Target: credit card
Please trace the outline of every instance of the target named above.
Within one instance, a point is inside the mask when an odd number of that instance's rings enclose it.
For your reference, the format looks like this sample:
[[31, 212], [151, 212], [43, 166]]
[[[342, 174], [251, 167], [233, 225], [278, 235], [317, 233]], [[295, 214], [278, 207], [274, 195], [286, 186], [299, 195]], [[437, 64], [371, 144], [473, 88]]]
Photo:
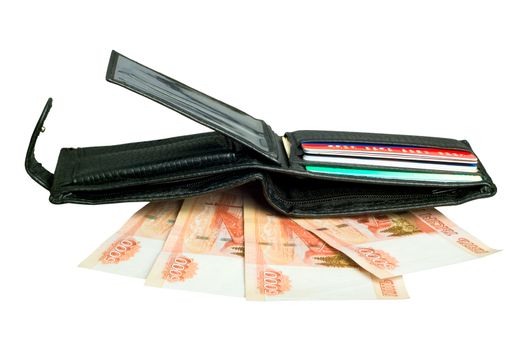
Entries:
[[328, 163], [359, 166], [367, 165], [388, 168], [401, 168], [423, 170], [433, 170], [455, 172], [461, 172], [474, 173], [478, 172], [476, 164], [464, 163], [443, 163], [423, 161], [400, 160], [392, 159], [369, 158], [357, 157], [329, 156], [308, 155], [304, 155], [303, 160], [308, 162], [319, 163]]
[[388, 170], [375, 170], [358, 168], [344, 167], [332, 167], [313, 165], [306, 165], [305, 167], [307, 171], [318, 173], [334, 175], [351, 176], [365, 177], [383, 179], [414, 181], [441, 182], [479, 182], [483, 180], [480, 175], [468, 174], [449, 174], [425, 172], [412, 172]]
[[459, 150], [438, 148], [416, 147], [400, 145], [369, 144], [355, 143], [326, 143], [322, 142], [316, 143], [310, 143], [306, 142], [301, 144], [303, 150], [306, 154], [323, 155], [356, 156], [378, 158], [396, 159], [423, 160], [439, 162], [477, 163], [477, 157], [471, 152]]

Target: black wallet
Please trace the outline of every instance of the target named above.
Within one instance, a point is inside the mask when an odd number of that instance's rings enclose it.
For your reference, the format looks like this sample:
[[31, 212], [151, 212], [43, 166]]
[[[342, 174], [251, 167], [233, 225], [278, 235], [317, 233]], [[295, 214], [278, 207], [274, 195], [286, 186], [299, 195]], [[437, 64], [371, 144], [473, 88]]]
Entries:
[[34, 158], [34, 147], [53, 102], [49, 99], [31, 137], [25, 161], [26, 170], [31, 177], [50, 192], [50, 201], [55, 204], [66, 203], [95, 204], [137, 201], [150, 201], [185, 198], [218, 190], [236, 187], [251, 182], [258, 182], [262, 193], [270, 205], [286, 215], [315, 217], [393, 211], [417, 208], [460, 204], [474, 199], [493, 196], [496, 192], [496, 187], [479, 160], [477, 166], [481, 180], [463, 182], [420, 181], [318, 173], [306, 170], [301, 142], [318, 142], [397, 145], [448, 149], [473, 152], [468, 142], [443, 138], [386, 134], [310, 130], [289, 132], [281, 138], [264, 122], [113, 51], [110, 58], [106, 79], [155, 101], [215, 131], [159, 140], [109, 146], [78, 148], [65, 148], [61, 150], [54, 175], [48, 171]]

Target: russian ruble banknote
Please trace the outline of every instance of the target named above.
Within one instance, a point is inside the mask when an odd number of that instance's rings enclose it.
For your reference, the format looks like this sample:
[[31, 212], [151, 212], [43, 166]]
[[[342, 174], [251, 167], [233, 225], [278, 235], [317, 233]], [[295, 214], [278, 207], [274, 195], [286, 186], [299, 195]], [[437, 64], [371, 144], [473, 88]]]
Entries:
[[174, 225], [171, 229], [168, 237], [153, 267], [146, 280], [146, 285], [164, 288], [186, 290], [236, 296], [244, 296], [244, 271], [243, 198], [240, 192], [231, 190], [226, 192], [218, 192], [185, 200]]
[[422, 209], [401, 213], [364, 215], [350, 217], [311, 219], [292, 219], [330, 245], [343, 253], [369, 272], [382, 279], [395, 277], [403, 274], [460, 262], [488, 255], [498, 251], [489, 247], [462, 229], [435, 209]]
[[181, 205], [181, 201], [160, 201], [158, 202], [151, 202], [138, 211], [113, 235], [80, 264], [79, 266], [133, 277], [146, 278], [163, 246], [170, 229], [174, 224]]
[[290, 219], [271, 211], [247, 197], [244, 206], [245, 259], [245, 281], [246, 299], [251, 300], [339, 299], [400, 299], [408, 297], [402, 278], [398, 277], [381, 280], [373, 277], [345, 255], [329, 246], [322, 240]]

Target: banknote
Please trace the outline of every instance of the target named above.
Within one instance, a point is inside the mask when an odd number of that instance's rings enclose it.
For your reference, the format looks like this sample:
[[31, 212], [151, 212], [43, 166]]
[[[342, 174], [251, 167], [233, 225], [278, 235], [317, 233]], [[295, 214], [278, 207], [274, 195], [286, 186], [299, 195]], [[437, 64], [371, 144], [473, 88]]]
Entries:
[[244, 283], [243, 264], [244, 248], [242, 196], [240, 192], [229, 191], [215, 193], [185, 200], [174, 225], [153, 267], [146, 280], [146, 285], [165, 288], [196, 291], [235, 296], [244, 296]]
[[166, 239], [170, 229], [174, 224], [181, 205], [180, 201], [161, 201], [157, 202], [151, 202], [138, 211], [112, 236], [78, 266], [135, 277], [145, 278], [149, 272]]
[[434, 208], [414, 210], [408, 212], [388, 214], [374, 214], [348, 217], [315, 219], [299, 218], [294, 221], [349, 257], [362, 267], [380, 279], [395, 277], [407, 273], [436, 267], [460, 262], [488, 255], [498, 251], [489, 247], [459, 227]]
[[281, 216], [262, 207], [250, 199], [245, 197], [244, 214], [245, 254], [245, 290], [247, 300], [288, 300], [311, 299], [399, 299], [408, 297], [401, 277], [380, 280], [372, 277], [369, 273], [358, 266], [350, 259], [328, 245], [316, 236], [287, 217]]

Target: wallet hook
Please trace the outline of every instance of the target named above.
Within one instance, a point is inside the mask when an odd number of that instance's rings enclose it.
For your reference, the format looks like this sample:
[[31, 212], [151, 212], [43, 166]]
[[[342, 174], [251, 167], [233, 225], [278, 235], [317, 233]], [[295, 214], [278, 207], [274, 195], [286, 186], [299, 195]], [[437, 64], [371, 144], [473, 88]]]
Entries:
[[52, 106], [52, 98], [49, 98], [36, 125], [31, 138], [27, 151], [25, 161], [25, 168], [28, 174], [38, 183], [45, 188], [49, 190], [52, 186], [53, 182], [53, 174], [43, 167], [41, 163], [36, 160], [34, 152], [36, 143], [40, 133], [45, 131], [44, 122]]

